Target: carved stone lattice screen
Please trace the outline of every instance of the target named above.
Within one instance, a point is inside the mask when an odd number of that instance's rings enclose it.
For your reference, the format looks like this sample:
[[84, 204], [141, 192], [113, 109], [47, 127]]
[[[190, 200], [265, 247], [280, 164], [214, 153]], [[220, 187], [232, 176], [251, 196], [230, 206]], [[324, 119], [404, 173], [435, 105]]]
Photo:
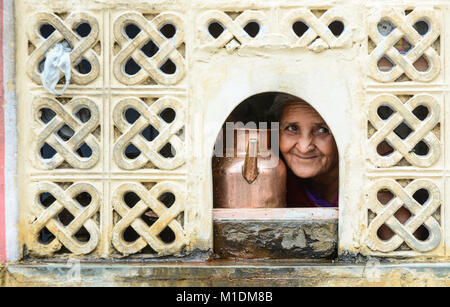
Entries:
[[[369, 253], [377, 255], [423, 255], [445, 255], [445, 220], [446, 186], [448, 163], [444, 157], [449, 154], [445, 144], [447, 135], [446, 130], [446, 108], [445, 101], [448, 89], [444, 67], [445, 43], [442, 34], [442, 10], [430, 6], [417, 8], [391, 8], [372, 10], [368, 17], [368, 30], [369, 78], [367, 85], [368, 140], [367, 149], [369, 187], [367, 191], [367, 230], [364, 242], [370, 250]], [[380, 227], [389, 227], [392, 232], [388, 239], [382, 239]], [[408, 220], [402, 221], [399, 215], [401, 210], [407, 213]], [[379, 59], [384, 57], [390, 60], [386, 68]], [[424, 233], [421, 238], [416, 231]]]
[[[181, 10], [148, 10], [110, 9], [108, 5], [88, 5], [80, 11], [72, 7], [49, 1], [45, 3], [20, 3], [18, 8], [28, 12], [27, 25], [18, 35], [25, 48], [26, 70], [23, 76], [28, 91], [21, 94], [24, 132], [21, 136], [27, 149], [22, 161], [26, 162], [23, 207], [23, 229], [27, 255], [48, 257], [69, 254], [94, 257], [121, 257], [140, 253], [144, 256], [186, 255], [191, 240], [186, 225], [186, 138], [187, 80], [184, 27]], [[63, 96], [50, 95], [43, 87], [40, 76], [47, 51], [63, 41], [69, 43], [72, 74], [69, 88]]]
[[[446, 157], [450, 149], [446, 127], [449, 71], [445, 68], [448, 62], [445, 16], [450, 17], [449, 7], [438, 1], [432, 6], [408, 6], [390, 7], [391, 2], [380, 0], [363, 5], [358, 1], [312, 1], [126, 1], [32, 1], [18, 0], [16, 4], [18, 122], [19, 147], [20, 237], [23, 257], [57, 258], [71, 256], [87, 259], [103, 258], [185, 256], [195, 251], [209, 252], [212, 248], [212, 192], [211, 157], [214, 143], [225, 119], [238, 104], [253, 95], [265, 92], [285, 92], [304, 98], [320, 112], [333, 132], [340, 152], [339, 231], [339, 251], [340, 255], [423, 256], [448, 257], [448, 192], [450, 163]], [[63, 41], [70, 47], [71, 77], [67, 91], [61, 96], [52, 95], [43, 88], [40, 77], [48, 51]], [[400, 209], [411, 215], [407, 221], [400, 221], [395, 215]], [[379, 233], [382, 226], [393, 234], [383, 241]], [[413, 235], [418, 229], [427, 234], [426, 238]], [[63, 87], [66, 78], [61, 74], [58, 89]]]

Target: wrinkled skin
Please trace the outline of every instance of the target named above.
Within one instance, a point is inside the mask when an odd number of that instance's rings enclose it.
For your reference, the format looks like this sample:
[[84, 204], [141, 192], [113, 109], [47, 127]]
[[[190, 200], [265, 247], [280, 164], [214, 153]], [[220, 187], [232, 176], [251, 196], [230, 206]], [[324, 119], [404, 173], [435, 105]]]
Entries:
[[289, 102], [284, 108], [280, 120], [280, 150], [288, 167], [291, 169], [294, 174], [300, 178], [307, 179], [308, 183], [328, 201], [331, 203], [337, 195], [338, 189], [338, 152], [335, 140], [330, 130], [321, 116], [308, 104], [300, 100]]

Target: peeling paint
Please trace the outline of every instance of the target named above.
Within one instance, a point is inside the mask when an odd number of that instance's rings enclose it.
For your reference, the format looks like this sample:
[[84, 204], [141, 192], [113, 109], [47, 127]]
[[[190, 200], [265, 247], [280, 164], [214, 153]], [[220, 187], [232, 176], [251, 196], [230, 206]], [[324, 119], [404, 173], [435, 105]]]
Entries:
[[[274, 286], [345, 286], [349, 287], [372, 286], [382, 286], [386, 287], [401, 286], [437, 286], [446, 287], [450, 286], [450, 267], [446, 265], [379, 265], [377, 274], [373, 274], [365, 265], [347, 265], [333, 266], [329, 264], [319, 263], [304, 264], [284, 262], [239, 262], [229, 261], [206, 264], [149, 265], [137, 265], [133, 266], [112, 264], [108, 265], [81, 265], [80, 277], [84, 286], [202, 286], [257, 286], [261, 287]], [[2, 280], [5, 286], [73, 286], [80, 286], [80, 281], [67, 279], [68, 266], [54, 265], [24, 265], [20, 266], [9, 266]]]

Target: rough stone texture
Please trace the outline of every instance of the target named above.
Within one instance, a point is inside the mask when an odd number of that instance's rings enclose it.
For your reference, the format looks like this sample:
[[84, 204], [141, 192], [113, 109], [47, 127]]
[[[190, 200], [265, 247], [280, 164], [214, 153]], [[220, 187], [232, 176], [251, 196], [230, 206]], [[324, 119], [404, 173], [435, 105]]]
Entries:
[[1, 265], [0, 266], [0, 287], [4, 287], [5, 285], [6, 279], [5, 275], [6, 277], [6, 267], [5, 267]]
[[70, 274], [71, 267], [67, 265], [10, 265], [4, 280], [6, 286], [144, 286], [230, 286], [234, 287], [245, 286], [411, 286], [450, 286], [449, 276], [450, 272], [450, 264], [419, 264], [397, 265], [380, 265], [375, 268], [365, 265], [300, 264], [295, 262], [278, 262], [274, 261], [254, 262], [230, 262], [223, 261], [206, 263], [172, 263], [156, 265], [128, 265], [106, 264], [102, 265], [82, 264], [79, 279]]
[[294, 220], [290, 221], [228, 221], [214, 221], [214, 246], [215, 252], [219, 257], [228, 258], [307, 258], [311, 259], [331, 257], [337, 248], [337, 220], [301, 221]]

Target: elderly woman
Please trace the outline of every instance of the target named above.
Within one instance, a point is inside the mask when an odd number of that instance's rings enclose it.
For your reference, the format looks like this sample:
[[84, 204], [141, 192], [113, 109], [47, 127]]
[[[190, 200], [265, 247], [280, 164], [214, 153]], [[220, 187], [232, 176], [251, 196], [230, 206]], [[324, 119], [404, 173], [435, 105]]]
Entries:
[[291, 95], [281, 94], [276, 97], [274, 107], [275, 114], [280, 122], [280, 151], [285, 162], [288, 167], [287, 207], [336, 207], [338, 199], [338, 183], [339, 179], [338, 152], [335, 140], [329, 128], [323, 119], [313, 107], [301, 99]]
[[[275, 99], [273, 110], [280, 123], [280, 151], [285, 162], [288, 167], [287, 190], [287, 207], [337, 207], [339, 174], [338, 161], [338, 152], [335, 140], [328, 126], [318, 112], [310, 105], [302, 99], [286, 94], [280, 94]], [[411, 213], [402, 206], [394, 215], [403, 225], [411, 217]], [[394, 236], [394, 232], [389, 227], [382, 225], [377, 233], [381, 240], [387, 240]], [[385, 205], [395, 196], [388, 191], [379, 191], [378, 200]], [[414, 235], [421, 240], [425, 240], [428, 235], [427, 231], [423, 226], [415, 231]]]

